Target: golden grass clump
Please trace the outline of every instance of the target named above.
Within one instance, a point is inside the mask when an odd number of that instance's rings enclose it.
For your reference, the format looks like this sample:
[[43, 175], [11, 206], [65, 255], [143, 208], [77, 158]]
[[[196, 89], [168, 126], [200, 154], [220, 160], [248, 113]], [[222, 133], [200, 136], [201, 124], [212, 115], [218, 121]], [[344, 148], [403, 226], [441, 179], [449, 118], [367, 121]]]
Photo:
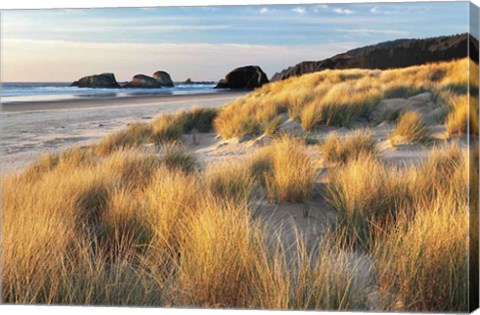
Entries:
[[[400, 210], [405, 216], [414, 215], [417, 204], [427, 205], [428, 203], [436, 200], [465, 199], [467, 195], [467, 159], [465, 154], [457, 145], [435, 148], [426, 160], [420, 164], [401, 169], [391, 166], [386, 166], [380, 161], [369, 155], [361, 155], [358, 159], [350, 160], [345, 164], [338, 166], [328, 174], [329, 182], [326, 195], [327, 201], [337, 212], [340, 224], [347, 229], [348, 237], [353, 239], [370, 248], [373, 235], [384, 229], [388, 232], [388, 226], [395, 221]], [[444, 178], [449, 178], [448, 182]]]
[[159, 265], [166, 266], [171, 263], [170, 259], [176, 259], [180, 245], [187, 236], [187, 227], [185, 223], [190, 217], [196, 213], [199, 199], [204, 193], [204, 190], [200, 184], [198, 179], [192, 174], [186, 174], [181, 171], [169, 169], [165, 167], [160, 167], [153, 176], [151, 183], [146, 189], [144, 195], [145, 197], [149, 223], [154, 235], [150, 254], [157, 258]]
[[368, 281], [362, 284], [360, 279], [362, 275], [369, 272], [366, 265], [362, 265], [359, 259], [352, 252], [352, 248], [346, 245], [340, 238], [336, 238], [328, 232], [326, 237], [319, 241], [318, 248], [308, 253], [302, 240], [294, 246], [296, 255], [293, 261], [288, 261], [288, 265], [296, 267], [295, 272], [291, 273], [293, 288], [292, 296], [289, 309], [298, 309], [347, 310], [350, 309], [355, 310], [366, 309], [366, 299], [367, 299], [365, 287], [369, 285]]
[[188, 111], [176, 115], [181, 116], [183, 121], [183, 131], [187, 133], [194, 131], [199, 132], [209, 132], [213, 127], [213, 121], [217, 115], [219, 109], [213, 108], [207, 108], [195, 107]]
[[218, 115], [215, 119], [213, 123], [216, 132], [224, 139], [239, 138], [245, 135], [255, 133], [259, 127], [255, 123], [253, 117], [249, 117], [249, 113], [243, 110], [244, 104], [243, 99], [237, 99], [237, 100], [221, 109]]
[[339, 224], [345, 229], [346, 237], [365, 246], [370, 246], [370, 240], [376, 228], [393, 219], [401, 202], [408, 199], [408, 186], [404, 185], [399, 172], [394, 169], [388, 169], [379, 161], [370, 155], [362, 155], [355, 159], [351, 159], [345, 164], [334, 168], [328, 175], [329, 183], [327, 187], [326, 199], [329, 205], [337, 212]]
[[479, 130], [478, 119], [478, 99], [479, 98], [465, 95], [460, 96], [456, 96], [451, 100], [451, 104], [453, 104], [453, 109], [447, 117], [445, 122], [446, 124], [448, 135], [466, 134], [469, 126], [469, 133], [473, 135], [478, 135]]
[[288, 101], [289, 106], [288, 107], [288, 112], [289, 118], [294, 119], [300, 119], [304, 110], [305, 106], [313, 100], [313, 96], [310, 91], [309, 92], [307, 88], [303, 87], [298, 89], [293, 93], [289, 96]]
[[469, 175], [468, 158], [466, 150], [462, 149], [456, 144], [452, 144], [435, 147], [431, 150], [427, 159], [416, 169], [410, 174], [418, 176], [413, 185], [414, 192], [415, 200], [442, 199], [447, 199], [451, 198], [461, 200], [465, 199], [468, 192], [467, 188]]
[[272, 174], [265, 178], [267, 194], [269, 200], [275, 201], [302, 202], [307, 200], [312, 197], [314, 188], [314, 182], [316, 178], [316, 170], [310, 157], [306, 151], [305, 146], [301, 141], [287, 136], [283, 136], [277, 140], [272, 145]]
[[147, 124], [143, 123], [133, 123], [127, 128], [114, 133], [106, 137], [96, 145], [95, 150], [100, 156], [105, 156], [118, 149], [138, 146], [144, 142], [151, 137], [152, 131], [151, 126]]
[[263, 131], [265, 135], [273, 135], [277, 133], [278, 129], [282, 122], [282, 117], [280, 116], [276, 116], [278, 117], [273, 118], [269, 121], [265, 123], [263, 127]]
[[48, 153], [42, 156], [38, 161], [31, 164], [21, 175], [23, 179], [35, 181], [43, 175], [57, 168], [68, 169], [73, 169], [71, 168], [91, 165], [91, 166], [95, 165], [98, 161], [93, 148], [89, 147], [86, 148], [80, 147], [78, 148], [68, 149], [60, 153]]
[[428, 311], [462, 312], [468, 310], [468, 206], [463, 202], [459, 203], [452, 199], [442, 200], [438, 199], [424, 204], [420, 203], [416, 205], [414, 220], [404, 216], [399, 217], [396, 225], [388, 231], [388, 235], [377, 242], [377, 247], [375, 253], [381, 289], [384, 297], [382, 309], [423, 312]]
[[178, 115], [172, 114], [163, 114], [151, 122], [152, 128], [151, 138], [154, 143], [159, 144], [163, 144], [168, 142], [177, 141], [179, 140], [183, 132], [183, 127], [182, 114]]
[[273, 160], [274, 158], [273, 153], [272, 146], [268, 146], [256, 151], [255, 153], [250, 156], [247, 163], [251, 173], [251, 175], [257, 183], [263, 186], [266, 184], [266, 178], [273, 176]]
[[145, 251], [146, 247], [150, 242], [153, 237], [153, 229], [148, 223], [147, 209], [144, 204], [137, 201], [135, 197], [136, 193], [127, 188], [118, 188], [114, 187], [110, 192], [98, 225], [98, 230], [97, 234], [98, 246], [104, 250], [104, 255], [109, 255], [112, 257], [126, 257], [133, 251]]
[[322, 118], [321, 113], [321, 112], [318, 107], [318, 105], [312, 102], [304, 107], [300, 115], [300, 120], [304, 131], [313, 131], [315, 127], [319, 124]]
[[208, 164], [205, 173], [205, 177], [206, 185], [211, 193], [222, 200], [232, 200], [236, 202], [247, 202], [252, 194], [255, 185], [255, 181], [251, 174], [249, 167], [243, 161], [235, 160], [237, 161], [228, 160], [222, 162], [212, 163]]
[[370, 77], [366, 77], [354, 85], [347, 81], [340, 84], [333, 85], [321, 100], [321, 106], [320, 104], [322, 122], [329, 126], [349, 127], [357, 120], [361, 117], [367, 117], [379, 102], [382, 96], [381, 85]]
[[102, 169], [106, 174], [115, 176], [118, 180], [117, 185], [126, 186], [130, 186], [130, 188], [138, 188], [145, 187], [149, 182], [151, 176], [160, 165], [162, 162], [159, 157], [140, 149], [120, 149], [110, 154], [104, 161], [102, 165]]
[[60, 169], [49, 171], [36, 181], [26, 181], [20, 176], [13, 176], [2, 178], [2, 196], [3, 202], [2, 219], [2, 300], [18, 303], [51, 303], [61, 298], [62, 292], [55, 290], [55, 286], [59, 284], [58, 274], [65, 274], [64, 265], [76, 255], [74, 243], [78, 242], [78, 232], [101, 215], [102, 206], [108, 197], [107, 189], [115, 179], [103, 177], [96, 167], [90, 170], [84, 168]]
[[143, 123], [137, 122], [133, 123], [126, 129], [111, 134], [98, 143], [95, 147], [95, 152], [101, 156], [107, 156], [117, 149], [136, 147], [148, 143], [153, 143], [161, 145], [166, 143], [178, 141], [183, 133], [200, 132], [209, 132], [213, 127], [213, 121], [217, 114], [218, 109], [212, 108], [200, 108], [196, 107], [187, 111], [181, 111], [175, 114], [167, 113], [162, 114], [149, 123]]
[[258, 129], [260, 129], [265, 134], [274, 134], [278, 126], [282, 121], [281, 114], [285, 114], [286, 110], [286, 106], [277, 103], [269, 104], [263, 103], [262, 108], [254, 111], [254, 121], [259, 125]]
[[38, 161], [31, 164], [26, 170], [23, 174], [23, 177], [33, 180], [37, 179], [44, 174], [54, 169], [58, 164], [60, 159], [58, 155], [59, 154], [49, 153], [41, 156]]
[[183, 144], [179, 143], [170, 143], [162, 146], [160, 152], [161, 150], [161, 158], [163, 163], [169, 168], [173, 170], [178, 169], [186, 173], [194, 172], [198, 167], [198, 162], [195, 154], [186, 148]]
[[431, 132], [422, 120], [421, 116], [418, 112], [412, 111], [407, 111], [401, 115], [397, 124], [394, 130], [390, 135], [390, 139], [391, 143], [395, 145], [407, 142], [416, 142], [420, 143], [424, 142], [428, 140]]
[[374, 133], [369, 130], [357, 130], [347, 135], [342, 139], [337, 134], [333, 133], [328, 136], [322, 148], [324, 162], [341, 163], [345, 163], [351, 159], [356, 159], [361, 155], [365, 155], [369, 154], [373, 156], [377, 155], [376, 143]]
[[262, 257], [262, 239], [258, 229], [255, 224], [249, 221], [248, 210], [244, 204], [240, 205], [233, 201], [219, 203], [215, 198], [206, 201], [197, 217], [188, 222], [188, 228], [190, 236], [183, 247], [180, 256], [179, 283], [181, 291], [185, 292], [185, 303], [202, 306], [209, 305], [215, 307], [255, 307], [258, 293], [256, 271], [259, 262], [258, 257]]

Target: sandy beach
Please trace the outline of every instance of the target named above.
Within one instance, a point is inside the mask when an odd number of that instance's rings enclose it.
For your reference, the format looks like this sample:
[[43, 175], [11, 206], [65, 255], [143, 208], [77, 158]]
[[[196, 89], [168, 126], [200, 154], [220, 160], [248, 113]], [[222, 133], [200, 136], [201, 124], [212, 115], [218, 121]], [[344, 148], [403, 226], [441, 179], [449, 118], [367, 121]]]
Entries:
[[105, 98], [63, 101], [37, 102], [6, 105], [2, 105], [0, 116], [2, 141], [1, 153], [1, 171], [2, 175], [21, 170], [44, 153], [61, 150], [72, 146], [89, 144], [116, 130], [124, 128], [129, 122], [147, 120], [163, 112], [173, 112], [194, 107], [219, 107], [245, 94], [247, 92], [222, 92], [213, 94], [166, 96], [145, 96], [118, 98]]

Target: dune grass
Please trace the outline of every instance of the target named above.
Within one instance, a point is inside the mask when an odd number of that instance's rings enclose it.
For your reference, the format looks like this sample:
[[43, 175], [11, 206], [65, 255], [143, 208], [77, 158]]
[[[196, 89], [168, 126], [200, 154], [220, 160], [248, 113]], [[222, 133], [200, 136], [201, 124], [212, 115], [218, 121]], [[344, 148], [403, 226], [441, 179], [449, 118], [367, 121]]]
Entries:
[[459, 311], [467, 309], [468, 273], [468, 166], [469, 160], [466, 150], [454, 145], [434, 149], [427, 160], [406, 178], [412, 183], [412, 202], [403, 206], [400, 210], [395, 224], [380, 235], [375, 243], [373, 253], [377, 262], [381, 289], [384, 293], [383, 307], [387, 309], [425, 311], [429, 311], [441, 309], [447, 311]]
[[126, 148], [138, 146], [150, 138], [152, 134], [152, 127], [145, 123], [133, 123], [127, 128], [118, 132], [112, 134], [103, 139], [96, 147], [96, 150], [100, 155], [105, 156], [109, 154], [117, 149], [122, 148]]
[[446, 125], [448, 134], [452, 136], [453, 135], [464, 134], [469, 133], [473, 135], [478, 135], [479, 130], [478, 119], [478, 97], [469, 97], [465, 95], [451, 97], [451, 103], [454, 109], [446, 118]]
[[187, 111], [181, 111], [177, 113], [166, 113], [160, 115], [148, 123], [133, 122], [128, 128], [113, 133], [103, 139], [95, 147], [96, 153], [102, 156], [107, 156], [112, 152], [118, 149], [138, 147], [144, 144], [154, 143], [158, 145], [161, 145], [180, 141], [181, 135], [185, 133], [208, 132], [212, 130], [213, 126], [213, 121], [217, 114], [218, 110], [214, 108], [200, 108], [196, 107]]
[[467, 309], [468, 273], [468, 206], [467, 201], [468, 173], [466, 152], [455, 145], [435, 148], [426, 161], [419, 165], [410, 167], [400, 172], [395, 168], [385, 166], [370, 157], [361, 157], [357, 160], [351, 160], [330, 174], [331, 182], [328, 193], [328, 199], [332, 207], [338, 211], [340, 224], [348, 239], [353, 239], [369, 251], [376, 264], [376, 270], [379, 280], [380, 299], [378, 309], [394, 311], [431, 311], [441, 309], [445, 311], [459, 311]]
[[255, 182], [247, 165], [239, 161], [226, 161], [222, 162], [212, 163], [208, 165], [205, 174], [206, 184], [212, 194], [221, 199], [232, 200], [239, 202], [248, 202], [254, 188]]
[[172, 114], [164, 114], [153, 120], [151, 124], [152, 132], [150, 138], [151, 141], [157, 144], [162, 144], [170, 142], [179, 140], [183, 132], [183, 126], [182, 122], [183, 114], [181, 113], [180, 115]]
[[346, 236], [349, 240], [359, 244], [366, 248], [370, 246], [371, 239], [376, 227], [393, 219], [399, 202], [405, 199], [404, 191], [406, 187], [402, 187], [398, 172], [389, 172], [381, 162], [369, 155], [361, 154], [358, 158], [349, 160], [346, 164], [338, 166], [328, 174], [329, 180], [326, 199], [330, 206], [337, 212], [339, 225], [345, 229]]
[[269, 136], [276, 134], [278, 131], [278, 129], [282, 122], [282, 118], [280, 116], [276, 116], [278, 117], [273, 118], [269, 121], [264, 124], [263, 127], [263, 131], [265, 135], [271, 135]]
[[248, 210], [244, 205], [231, 201], [219, 203], [217, 198], [206, 201], [201, 212], [196, 218], [188, 223], [188, 229], [191, 234], [180, 254], [179, 285], [182, 291], [186, 292], [185, 303], [196, 305], [211, 305], [215, 307], [252, 307], [255, 303], [255, 292], [257, 279], [255, 270], [259, 255], [258, 250], [262, 247], [260, 235], [255, 235], [260, 231], [248, 221]]
[[376, 142], [373, 132], [368, 130], [357, 130], [347, 135], [343, 138], [334, 133], [330, 134], [327, 138], [322, 148], [323, 158], [325, 162], [334, 163], [345, 163], [351, 159], [356, 159], [361, 155], [370, 155], [375, 156], [377, 155]]
[[88, 165], [94, 165], [97, 163], [98, 159], [93, 148], [89, 147], [85, 148], [81, 147], [79, 148], [68, 149], [60, 153], [48, 153], [41, 156], [39, 160], [31, 164], [21, 175], [21, 177], [34, 181], [38, 179], [46, 173], [58, 167], [76, 167]]
[[[328, 70], [266, 85], [220, 110], [201, 109], [160, 116], [147, 124], [137, 123], [107, 137], [97, 145], [46, 155], [22, 173], [2, 177], [2, 302], [29, 304], [74, 304], [288, 309], [367, 310], [466, 312], [468, 252], [468, 156], [463, 148], [454, 144], [431, 149], [429, 156], [420, 163], [401, 167], [386, 164], [378, 155], [373, 134], [367, 130], [351, 132], [343, 138], [332, 134], [323, 145], [323, 159], [329, 163], [325, 183], [325, 202], [338, 214], [335, 229], [322, 235], [312, 249], [301, 236], [286, 245], [279, 237], [268, 235], [269, 227], [253, 216], [254, 201], [264, 192], [271, 203], [306, 202], [314, 198], [314, 185], [317, 178], [316, 149], [305, 145], [304, 141], [285, 135], [275, 136], [271, 145], [259, 148], [249, 159], [210, 161], [205, 166], [179, 141], [182, 134], [208, 131], [213, 127], [222, 138], [242, 137], [248, 134], [275, 134], [280, 123], [288, 116], [300, 120], [305, 130], [314, 130], [318, 124], [350, 127], [366, 117], [380, 99], [386, 96], [407, 97], [421, 90], [440, 91], [448, 109], [447, 127], [452, 136], [466, 131], [464, 100], [445, 97], [459, 94], [465, 82], [463, 67], [469, 65], [466, 60], [389, 70]], [[406, 119], [407, 112], [400, 118], [395, 131], [416, 141], [424, 134], [420, 119]], [[373, 268], [363, 267], [356, 255], [368, 258]], [[362, 285], [361, 277], [374, 272], [368, 283]], [[372, 291], [378, 295], [373, 304], [370, 298]]]
[[304, 131], [313, 131], [315, 127], [319, 124], [322, 118], [320, 109], [318, 107], [315, 103], [310, 103], [303, 108], [299, 117]]
[[273, 144], [257, 152], [249, 161], [251, 171], [255, 179], [265, 186], [268, 199], [273, 202], [280, 202], [284, 201], [293, 202], [303, 202], [312, 197], [314, 188], [314, 183], [317, 171], [312, 160], [306, 150], [305, 144], [300, 140], [284, 135], [275, 140]]
[[425, 123], [424, 123], [420, 114], [414, 111], [407, 111], [401, 115], [394, 130], [389, 136], [390, 142], [394, 145], [405, 143], [412, 143], [410, 142], [422, 143], [427, 142], [429, 138], [431, 133]]
[[394, 227], [389, 230], [388, 236], [378, 243], [375, 254], [380, 280], [380, 287], [384, 295], [382, 308], [391, 310], [414, 311], [429, 311], [441, 309], [445, 311], [465, 311], [468, 307], [468, 206], [463, 202], [459, 203], [451, 199], [416, 204], [414, 211], [416, 215], [414, 220], [404, 216], [400, 217]]
[[[221, 109], [214, 121], [215, 130], [224, 139], [244, 137], [244, 135], [261, 133], [265, 131], [265, 121], [271, 121], [280, 114], [287, 112], [289, 117], [301, 121], [302, 125], [306, 131], [313, 130], [317, 124], [323, 124], [331, 126], [351, 127], [357, 121], [366, 119], [382, 98], [404, 98], [416, 95], [425, 91], [429, 91], [435, 94], [442, 93], [453, 93], [458, 94], [459, 88], [468, 86], [469, 82], [467, 74], [469, 67], [479, 67], [466, 58], [456, 61], [435, 63], [399, 69], [383, 70], [385, 71], [352, 69], [344, 70], [327, 70], [288, 79], [283, 81], [271, 83], [229, 104]], [[447, 113], [456, 109], [448, 98], [444, 108]]]
[[324, 246], [319, 256], [309, 256], [300, 239], [297, 248], [298, 254], [307, 259], [293, 262], [287, 260], [280, 243], [271, 248], [264, 239], [264, 229], [260, 222], [252, 221], [249, 206], [246, 202], [253, 182], [250, 169], [238, 163], [200, 171], [186, 172], [165, 162], [161, 154], [153, 160], [150, 152], [139, 149], [122, 149], [93, 164], [63, 166], [50, 169], [34, 181], [24, 176], [3, 177], [2, 194], [4, 205], [2, 216], [2, 301], [8, 303], [54, 303], [106, 305], [191, 305], [215, 307], [298, 308], [351, 309], [361, 298], [353, 289], [356, 268], [334, 246]]
[[[365, 309], [368, 290], [358, 286], [357, 277], [362, 272], [348, 254], [351, 250], [342, 245], [350, 236], [326, 236], [316, 252], [308, 252], [301, 239], [294, 246], [297, 255], [286, 255], [281, 243], [267, 246], [264, 227], [252, 219], [247, 201], [256, 175], [263, 174], [273, 178], [278, 164], [292, 163], [292, 156], [305, 163], [305, 156], [296, 152], [304, 145], [285, 138], [249, 164], [238, 163], [221, 168], [187, 172], [163, 163], [161, 154], [152, 162], [150, 154], [137, 149], [121, 150], [93, 164], [63, 164], [48, 170], [34, 181], [23, 176], [11, 176], [3, 179], [2, 192], [4, 207], [2, 215], [2, 299], [10, 303], [53, 303], [119, 305], [189, 305], [215, 307], [351, 310]], [[464, 154], [458, 147], [438, 148], [427, 161], [399, 176], [398, 170], [383, 166], [378, 159], [362, 155], [337, 166], [331, 174], [331, 189], [337, 193], [330, 203], [339, 213], [339, 223], [353, 230], [353, 238], [364, 234], [380, 282], [381, 308], [388, 310], [464, 310], [466, 242], [466, 172]], [[277, 153], [283, 158], [268, 164]], [[431, 289], [431, 282], [439, 283]], [[451, 181], [442, 180], [446, 175]]]
[[[375, 159], [370, 155], [361, 155], [356, 159], [352, 159], [329, 172], [329, 183], [326, 198], [330, 205], [338, 212], [340, 224], [347, 228], [350, 237], [366, 247], [371, 247], [371, 238], [375, 233], [376, 229], [384, 227], [394, 221], [401, 208], [405, 211], [416, 208], [412, 205], [432, 200], [441, 200], [449, 198], [464, 198], [466, 194], [466, 163], [461, 150], [455, 145], [433, 149], [429, 158], [420, 165], [402, 169], [392, 166], [386, 166], [382, 161]], [[448, 182], [442, 178], [449, 178]]]
[[242, 99], [237, 99], [226, 108], [222, 109], [217, 117], [213, 122], [216, 133], [225, 139], [239, 138], [245, 135], [257, 133], [259, 125], [255, 124], [254, 118], [246, 116], [247, 114], [240, 115], [244, 103]]
[[186, 173], [192, 172], [199, 168], [199, 164], [195, 155], [182, 144], [180, 143], [170, 143], [164, 145], [161, 147], [162, 159], [163, 163], [170, 169], [179, 169]]
[[213, 121], [217, 115], [218, 111], [216, 108], [207, 108], [195, 107], [188, 111], [178, 114], [182, 117], [183, 121], [183, 131], [187, 133], [194, 132], [208, 132], [212, 130], [213, 126]]

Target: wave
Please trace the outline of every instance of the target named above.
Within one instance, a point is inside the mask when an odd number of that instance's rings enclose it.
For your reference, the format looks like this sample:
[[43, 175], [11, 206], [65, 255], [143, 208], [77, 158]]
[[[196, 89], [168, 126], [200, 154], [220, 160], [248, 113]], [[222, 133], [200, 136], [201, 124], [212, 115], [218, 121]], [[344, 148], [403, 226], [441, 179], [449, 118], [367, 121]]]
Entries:
[[71, 87], [66, 83], [2, 83], [0, 86], [0, 95], [5, 102], [11, 98], [26, 97], [30, 98], [36, 96], [54, 96], [56, 95], [66, 97], [97, 96], [116, 96], [139, 95], [147, 95], [164, 94], [169, 95], [205, 93], [211, 93], [215, 92], [214, 88], [215, 84], [179, 84], [174, 87], [167, 88], [149, 89], [142, 88], [120, 89], [85, 88]]

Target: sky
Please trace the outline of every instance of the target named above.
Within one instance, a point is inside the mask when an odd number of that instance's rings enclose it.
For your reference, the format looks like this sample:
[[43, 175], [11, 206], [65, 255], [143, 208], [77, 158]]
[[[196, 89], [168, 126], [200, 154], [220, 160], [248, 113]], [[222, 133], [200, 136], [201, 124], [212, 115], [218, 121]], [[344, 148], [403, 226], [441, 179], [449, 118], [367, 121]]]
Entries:
[[108, 72], [114, 72], [118, 81], [128, 81], [133, 75], [141, 73], [151, 75], [158, 70], [168, 71], [174, 81], [193, 80], [218, 80], [234, 68], [248, 64], [258, 65], [271, 77], [274, 73], [304, 60], [320, 60], [351, 49], [384, 41], [402, 38], [420, 38], [468, 32], [468, 2], [419, 2], [411, 3], [322, 4], [300, 5], [232, 6], [85, 9], [27, 10], [1, 11], [1, 78], [3, 82], [70, 82], [86, 75]]

